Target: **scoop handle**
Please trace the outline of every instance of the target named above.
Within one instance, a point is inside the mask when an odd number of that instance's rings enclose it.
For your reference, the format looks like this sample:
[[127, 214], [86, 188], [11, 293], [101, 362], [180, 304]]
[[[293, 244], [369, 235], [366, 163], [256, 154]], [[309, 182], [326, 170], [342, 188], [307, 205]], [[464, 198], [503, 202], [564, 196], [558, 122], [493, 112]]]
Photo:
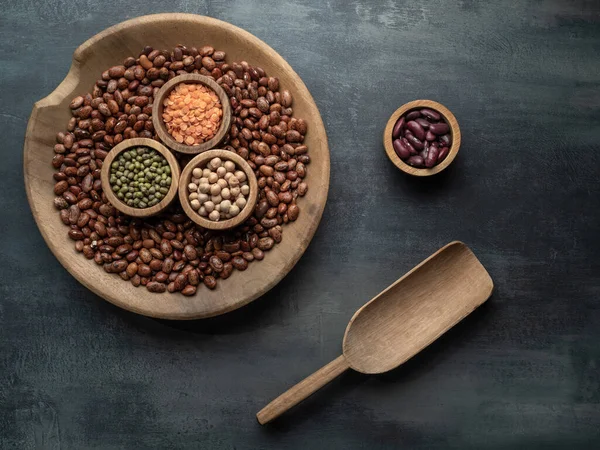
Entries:
[[328, 383], [348, 369], [349, 366], [344, 356], [342, 355], [337, 358], [300, 382], [272, 401], [265, 407], [257, 413], [258, 422], [263, 425], [273, 420], [314, 393]]

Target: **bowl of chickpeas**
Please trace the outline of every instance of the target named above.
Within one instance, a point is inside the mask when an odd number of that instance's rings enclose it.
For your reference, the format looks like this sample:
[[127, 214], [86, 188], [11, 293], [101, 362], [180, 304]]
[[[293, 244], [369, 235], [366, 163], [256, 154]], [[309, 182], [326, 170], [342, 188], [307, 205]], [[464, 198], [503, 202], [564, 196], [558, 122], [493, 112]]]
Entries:
[[188, 163], [182, 172], [179, 185], [179, 196], [181, 204], [188, 217], [197, 224], [204, 228], [215, 230], [222, 230], [232, 228], [244, 222], [253, 212], [257, 202], [258, 188], [256, 177], [251, 167], [245, 160], [235, 153], [227, 150], [215, 149], [199, 154]]

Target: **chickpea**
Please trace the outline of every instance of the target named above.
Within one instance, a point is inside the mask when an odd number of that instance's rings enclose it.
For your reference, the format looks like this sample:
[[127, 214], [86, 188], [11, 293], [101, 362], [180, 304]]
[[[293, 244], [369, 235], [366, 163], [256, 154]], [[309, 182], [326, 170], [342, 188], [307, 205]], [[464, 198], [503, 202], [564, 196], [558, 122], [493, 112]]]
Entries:
[[211, 196], [211, 200], [215, 205], [218, 204], [222, 201], [222, 197], [219, 195], [215, 196]]
[[202, 176], [206, 178], [210, 175], [211, 171], [208, 167], [206, 168], [204, 168], [202, 172]]
[[222, 200], [221, 204], [220, 202], [220, 207], [221, 207], [220, 211], [224, 213], [228, 213], [232, 205], [230, 201], [228, 200]]
[[239, 214], [240, 210], [240, 208], [235, 204], [231, 206], [229, 210], [229, 214], [233, 217], [237, 216]]
[[200, 202], [196, 199], [192, 200], [191, 200], [190, 204], [192, 208], [192, 209], [197, 210], [201, 207]]
[[196, 194], [197, 196], [198, 201], [202, 204], [204, 204], [207, 200], [208, 202], [209, 196], [205, 193], [199, 193], [201, 194]]
[[235, 187], [239, 186], [239, 181], [237, 177], [236, 176], [232, 176], [229, 180], [228, 182], [229, 182], [230, 187]]
[[221, 188], [222, 189], [228, 187], [228, 185], [227, 181], [223, 179], [219, 179], [217, 182], [217, 183]]
[[192, 200], [198, 199], [199, 198], [199, 194], [197, 192], [194, 192], [190, 193], [188, 198], [189, 198], [190, 202]]
[[220, 185], [218, 184], [213, 184], [212, 186], [211, 184], [210, 191], [211, 195], [216, 196], [220, 194], [222, 189]]
[[212, 171], [208, 177], [208, 179], [209, 183], [213, 184], [217, 182], [219, 178], [217, 174], [213, 172]]
[[218, 211], [214, 210], [209, 214], [209, 219], [213, 221], [217, 221], [220, 219], [220, 215]]
[[208, 215], [208, 214], [205, 207], [203, 206], [201, 206], [198, 212], [199, 212], [200, 216], [205, 217]]
[[229, 172], [227, 172], [224, 177], [224, 178], [227, 182], [233, 175], [233, 173]]
[[188, 186], [188, 190], [191, 192], [196, 192], [198, 190], [198, 186], [194, 183], [189, 183]]
[[197, 167], [193, 169], [192, 174], [194, 178], [201, 178], [202, 176], [203, 170]]
[[222, 164], [221, 158], [215, 157], [210, 162], [208, 166], [213, 170], [215, 170], [221, 166]]
[[195, 184], [198, 185], [199, 185], [199, 178], [196, 178], [192, 177], [190, 182]]
[[230, 190], [231, 198], [237, 198], [240, 194], [240, 187], [232, 187]]
[[245, 196], [247, 196], [249, 195], [250, 189], [248, 185], [244, 185], [240, 187], [241, 194]]
[[240, 210], [244, 208], [247, 202], [245, 198], [242, 196], [241, 196], [236, 199], [235, 203], [240, 209]]
[[230, 190], [229, 188], [225, 187], [222, 190], [220, 195], [221, 195], [223, 199], [229, 199], [231, 195]]
[[224, 162], [224, 168], [225, 168], [227, 172], [234, 172], [236, 167], [234, 162], [229, 160]]
[[216, 204], [215, 209], [216, 211], [221, 212], [221, 206], [220, 204]]
[[209, 177], [201, 177], [199, 180], [198, 185], [203, 184], [207, 184], [209, 183], [208, 178]]
[[245, 172], [239, 170], [234, 173], [235, 177], [241, 182], [246, 181], [247, 178]]
[[206, 193], [210, 192], [210, 188], [211, 186], [207, 183], [203, 184], [202, 184], [198, 187], [198, 191], [201, 193], [208, 194]]
[[204, 205], [203, 205], [206, 211], [206, 212], [210, 214], [215, 208], [215, 204], [211, 201], [209, 200], [204, 203]]
[[216, 169], [216, 172], [219, 178], [223, 178], [227, 171], [224, 166], [223, 168], [222, 166]]

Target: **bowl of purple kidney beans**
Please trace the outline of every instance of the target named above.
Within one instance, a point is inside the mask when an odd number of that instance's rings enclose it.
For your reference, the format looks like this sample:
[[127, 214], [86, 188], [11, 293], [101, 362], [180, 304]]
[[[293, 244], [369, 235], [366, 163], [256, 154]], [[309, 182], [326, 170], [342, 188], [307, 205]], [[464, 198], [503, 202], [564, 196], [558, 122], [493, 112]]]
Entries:
[[405, 104], [396, 110], [388, 122], [384, 132], [383, 141], [386, 152], [390, 160], [401, 170], [411, 175], [422, 176], [432, 175], [440, 172], [450, 165], [456, 156], [460, 147], [461, 137], [459, 126], [455, 116], [444, 106], [436, 102], [428, 100], [417, 100]]

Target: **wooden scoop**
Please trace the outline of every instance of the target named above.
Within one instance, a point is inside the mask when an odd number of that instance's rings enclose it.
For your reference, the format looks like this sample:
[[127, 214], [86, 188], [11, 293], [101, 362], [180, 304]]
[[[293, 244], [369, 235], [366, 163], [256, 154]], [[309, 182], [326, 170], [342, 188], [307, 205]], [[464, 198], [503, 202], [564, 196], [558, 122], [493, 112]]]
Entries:
[[260, 424], [266, 424], [308, 397], [349, 368], [367, 374], [378, 374], [394, 369], [421, 351], [488, 299], [493, 289], [493, 281], [485, 269], [468, 247], [460, 242], [452, 242], [436, 252], [375, 297], [356, 312], [348, 324], [343, 341], [343, 354], [284, 393], [270, 403], [256, 415]]

